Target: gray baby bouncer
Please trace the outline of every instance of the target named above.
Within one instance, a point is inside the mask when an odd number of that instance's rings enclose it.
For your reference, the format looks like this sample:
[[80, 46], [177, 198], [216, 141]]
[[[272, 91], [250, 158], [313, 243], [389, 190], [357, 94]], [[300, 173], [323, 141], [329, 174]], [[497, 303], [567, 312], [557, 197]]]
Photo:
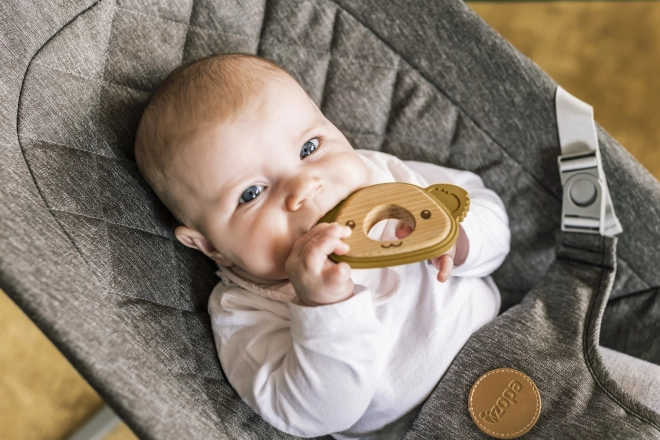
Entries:
[[389, 0], [245, 0], [96, 0], [8, 0], [1, 7], [2, 94], [0, 200], [0, 287], [25, 311], [139, 437], [156, 439], [209, 438], [259, 439], [291, 437], [272, 428], [242, 402], [225, 379], [216, 354], [206, 305], [216, 279], [214, 264], [202, 254], [180, 245], [172, 234], [177, 223], [139, 176], [132, 151], [136, 127], [150, 91], [182, 60], [231, 51], [257, 53], [287, 68], [355, 148], [380, 150], [406, 160], [419, 160], [477, 173], [505, 202], [512, 232], [511, 253], [493, 276], [503, 298], [502, 314], [471, 337], [422, 408], [405, 439], [486, 438], [467, 410], [471, 386], [486, 372], [503, 367], [522, 371], [536, 383], [541, 400], [536, 423], [527, 435], [532, 438], [660, 438], [660, 416], [628, 395], [604, 368], [598, 344], [660, 365], [660, 184], [600, 127], [591, 131], [572, 121], [590, 119], [585, 107], [567, 95], [544, 72], [508, 44], [459, 0], [402, 3]]

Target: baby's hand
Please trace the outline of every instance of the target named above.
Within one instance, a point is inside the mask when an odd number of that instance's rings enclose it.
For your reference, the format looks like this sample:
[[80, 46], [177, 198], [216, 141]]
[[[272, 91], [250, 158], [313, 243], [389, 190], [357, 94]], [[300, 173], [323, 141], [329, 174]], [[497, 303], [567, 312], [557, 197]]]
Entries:
[[[438, 257], [431, 259], [432, 265], [439, 270], [437, 277], [437, 280], [444, 283], [449, 277], [454, 266], [454, 259], [456, 252], [456, 243], [446, 253]], [[397, 225], [395, 232], [396, 237], [400, 239], [409, 235], [414, 230], [407, 224], [402, 222]]]
[[437, 280], [441, 282], [445, 282], [449, 277], [453, 269], [454, 265], [454, 259], [456, 252], [456, 244], [454, 244], [450, 250], [446, 253], [438, 257], [431, 259], [432, 264], [436, 267], [439, 271], [437, 275]]
[[285, 269], [290, 280], [302, 305], [315, 306], [336, 303], [347, 299], [352, 296], [354, 285], [350, 277], [351, 269], [347, 263], [343, 262], [336, 264], [328, 258], [328, 254], [334, 253], [340, 255], [349, 251], [349, 245], [340, 240], [351, 235], [351, 229], [347, 226], [343, 226], [335, 222], [318, 224], [296, 241], [285, 264]]

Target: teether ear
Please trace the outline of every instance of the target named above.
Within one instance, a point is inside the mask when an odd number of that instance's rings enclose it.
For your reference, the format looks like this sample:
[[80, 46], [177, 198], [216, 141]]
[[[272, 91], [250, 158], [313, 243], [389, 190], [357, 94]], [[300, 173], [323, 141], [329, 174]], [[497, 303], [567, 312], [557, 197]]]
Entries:
[[[444, 184], [432, 185], [425, 189], [411, 184], [395, 182], [375, 185], [363, 188], [353, 193], [325, 215], [319, 222], [335, 222], [352, 227], [352, 234], [344, 240], [351, 248], [345, 255], [329, 255], [334, 262], [346, 262], [354, 268], [373, 268], [412, 263], [441, 255], [451, 248], [458, 237], [458, 221], [462, 221], [469, 208], [469, 199], [466, 191], [455, 185]], [[368, 235], [372, 227], [379, 222], [387, 219], [399, 219], [409, 224], [413, 230], [407, 237], [388, 242], [372, 240]]]
[[469, 209], [470, 201], [467, 192], [462, 188], [458, 186], [450, 184], [437, 184], [429, 186], [425, 189], [428, 193], [447, 208], [450, 214], [455, 218], [457, 222], [462, 222]]

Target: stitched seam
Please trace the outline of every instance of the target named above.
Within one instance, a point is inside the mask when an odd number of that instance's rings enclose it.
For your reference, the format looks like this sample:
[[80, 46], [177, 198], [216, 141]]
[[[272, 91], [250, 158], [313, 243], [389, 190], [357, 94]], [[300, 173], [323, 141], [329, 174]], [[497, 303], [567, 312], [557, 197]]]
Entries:
[[59, 68], [56, 67], [43, 64], [33, 60], [33, 64], [41, 66], [47, 68], [59, 71], [70, 74], [71, 75], [85, 79], [89, 81], [97, 81], [92, 78], [84, 76], [81, 73], [69, 71]]
[[[276, 46], [285, 46], [285, 47], [301, 49], [307, 51], [313, 52], [320, 55], [328, 55], [328, 50], [318, 49], [300, 44], [287, 43], [281, 40], [271, 36], [270, 37], [261, 39], [262, 43], [270, 44]], [[334, 36], [334, 30], [333, 33]]]
[[338, 17], [341, 10], [338, 6], [335, 10], [334, 19], [332, 26], [331, 35], [328, 52], [329, 56], [324, 77], [324, 81], [321, 90], [321, 99], [319, 105], [319, 109], [323, 109], [323, 106], [326, 98], [326, 94], [328, 78], [331, 63], [335, 57], [333, 48], [335, 44], [335, 39], [337, 31]]
[[263, 38], [263, 34], [266, 24], [266, 20], [269, 7], [269, 3], [268, 0], [264, 0], [264, 8], [262, 20], [258, 35], [257, 45], [256, 52], [258, 54], [262, 54], [261, 47], [262, 42]]
[[189, 28], [200, 32], [218, 34], [233, 36], [242, 39], [250, 41], [254, 41], [256, 37], [250, 37], [245, 35], [228, 32], [217, 30], [205, 28], [193, 25], [188, 25]]
[[[204, 313], [208, 313], [203, 309], [197, 310], [193, 310], [183, 309], [173, 306], [154, 301], [154, 300], [131, 296], [122, 292], [118, 290], [117, 295], [124, 298], [139, 302], [145, 302], [157, 306], [176, 311], [186, 313], [197, 315]], [[121, 304], [119, 307], [121, 308]]]
[[[299, 44], [288, 43], [273, 37], [266, 38], [268, 39], [263, 39], [262, 42], [270, 44], [283, 46], [300, 49], [313, 52], [317, 54], [325, 55], [328, 53], [326, 50], [313, 48]], [[344, 64], [370, 66], [390, 70], [398, 70], [398, 66], [387, 65], [363, 61], [357, 58], [346, 57], [335, 55], [333, 58], [344, 62]], [[336, 32], [334, 29], [333, 31], [333, 39]], [[398, 65], [399, 58], [395, 58]], [[333, 29], [335, 25], [333, 23]]]
[[596, 254], [600, 254], [602, 257], [602, 249], [593, 249], [581, 246], [574, 245], [567, 242], [561, 242], [562, 246], [566, 248], [579, 250], [582, 251]]
[[148, 14], [138, 11], [121, 7], [119, 6], [114, 6], [114, 8], [124, 11], [131, 14], [142, 16], [171, 23], [203, 32], [214, 33], [233, 36], [248, 40], [254, 40], [254, 37], [252, 37], [245, 35], [222, 31], [204, 28], [194, 25], [190, 25], [190, 21], [192, 17], [192, 7], [191, 12], [188, 18], [188, 22], [184, 23], [170, 19], [155, 15]]
[[[612, 305], [611, 304], [621, 300], [630, 298], [637, 295], [641, 295], [656, 290], [660, 289], [660, 286], [654, 286], [649, 288], [648, 288], [621, 296], [619, 296], [615, 298], [613, 298], [608, 301], [608, 305]], [[660, 293], [660, 292], [656, 292], [656, 294]]]
[[[169, 370], [171, 371], [173, 375], [177, 375], [182, 376], [195, 378], [201, 375], [197, 372], [193, 373], [187, 373], [179, 371]], [[201, 376], [207, 379], [214, 380], [212, 381], [222, 384], [226, 384], [225, 380], [202, 374]], [[215, 428], [213, 429], [217, 429], [217, 425], [213, 427]]]
[[[20, 141], [19, 130], [23, 93], [25, 89], [25, 84], [28, 72], [34, 59], [46, 45], [66, 27], [74, 21], [80, 16], [98, 4], [98, 1], [81, 11], [73, 17], [46, 40], [33, 54], [24, 72], [19, 93], [16, 116], [16, 139], [22, 154], [24, 161], [32, 179], [36, 189], [46, 207], [50, 212], [50, 207], [36, 179], [25, 154], [25, 151]], [[76, 244], [72, 237], [56, 216], [51, 212], [53, 218], [59, 227], [61, 231], [65, 234], [68, 239], [70, 244], [74, 247], [84, 262], [89, 268], [90, 264], [86, 259], [81, 249]]]
[[133, 163], [135, 161], [128, 159], [119, 157], [111, 156], [104, 155], [94, 151], [90, 151], [81, 149], [73, 146], [60, 143], [44, 139], [34, 137], [25, 135], [19, 135], [19, 138], [23, 138], [58, 146], [65, 147], [65, 148], [81, 152], [111, 160], [122, 161]]
[[[626, 263], [627, 267], [628, 270], [633, 273], [636, 277], [647, 285], [651, 285], [650, 284], [646, 279], [639, 275], [639, 273], [635, 270], [633, 265], [628, 262], [630, 261], [619, 256], [617, 256], [618, 259], [625, 263]], [[626, 296], [628, 295], [623, 295]]]
[[170, 241], [176, 242], [178, 240], [166, 236], [139, 228], [110, 221], [108, 219], [100, 218], [90, 215], [60, 209], [48, 207], [48, 210], [54, 212], [59, 212], [71, 215], [76, 216], [87, 218], [99, 221], [109, 225], [122, 227], [131, 230], [137, 231], [164, 239]]
[[336, 59], [344, 61], [346, 64], [355, 65], [363, 65], [375, 67], [383, 69], [399, 71], [400, 59], [398, 56], [395, 59], [397, 65], [394, 67], [390, 65], [385, 65], [369, 62], [362, 61], [356, 58], [337, 56], [336, 55]]
[[156, 15], [153, 15], [138, 11], [122, 7], [115, 4], [114, 9], [124, 11], [131, 14], [136, 15], [142, 16], [158, 20], [165, 21], [181, 26], [188, 26], [184, 23]]
[[[468, 113], [454, 99], [441, 89], [433, 82], [428, 79], [419, 69], [413, 67], [413, 65], [395, 50], [368, 26], [362, 22], [359, 18], [344, 9], [333, 0], [327, 0], [334, 3], [339, 8], [348, 14], [349, 14], [358, 22], [367, 29], [385, 46], [393, 53], [397, 54], [410, 68], [419, 74], [422, 79], [430, 86], [439, 93], [444, 96], [467, 118], [487, 137], [504, 153], [515, 162], [517, 162], [505, 148], [496, 140]], [[551, 191], [549, 189], [521, 164], [521, 168], [534, 180], [553, 197], [561, 202], [561, 197], [556, 195]]]
[[591, 265], [597, 267], [603, 267], [599, 264], [586, 263], [584, 260], [577, 258], [572, 258], [564, 256], [561, 256], [556, 258], [558, 260], [567, 261], [577, 263], [583, 265]]
[[[576, 258], [572, 258], [564, 256], [557, 257], [558, 260], [562, 260], [574, 262], [582, 264], [588, 264], [581, 260]], [[614, 298], [610, 301], [614, 301], [619, 299], [622, 298], [626, 298], [630, 295], [625, 295]], [[617, 258], [622, 261], [627, 261], [622, 258], [618, 257]], [[600, 267], [600, 265], [596, 264], [591, 264], [595, 266]], [[653, 289], [652, 287], [648, 290]]]
[[75, 76], [86, 80], [91, 82], [104, 84], [107, 85], [127, 89], [131, 91], [137, 91], [145, 93], [149, 93], [148, 91], [129, 86], [123, 85], [109, 81], [104, 80], [100, 80], [93, 78], [87, 77], [79, 73], [74, 72], [60, 68], [33, 61], [33, 63], [42, 67], [55, 70]]
[[[390, 122], [392, 115], [392, 110], [395, 92], [397, 86], [397, 82], [399, 78], [399, 69], [401, 58], [397, 56], [396, 61], [396, 67], [394, 70], [394, 79], [390, 93], [390, 98], [386, 117], [386, 121], [384, 129], [384, 136], [386, 136], [390, 126]], [[386, 137], [382, 137], [384, 138], [379, 142], [379, 150], [382, 151], [383, 145]]]
[[[593, 316], [596, 303], [596, 298], [602, 295], [602, 286], [604, 275], [605, 252], [602, 251], [604, 238], [600, 235], [601, 260], [599, 280], [595, 291], [591, 298], [590, 305], [585, 320], [585, 324], [583, 332], [583, 355], [585, 359], [585, 363], [594, 381], [600, 389], [619, 405], [624, 410], [641, 421], [645, 422], [653, 426], [656, 430], [660, 431], [660, 426], [656, 425], [654, 422], [639, 414], [634, 410], [630, 408], [624, 403], [601, 382], [600, 378], [591, 364], [591, 359], [588, 355], [589, 351], [589, 338], [593, 325], [592, 314]], [[631, 396], [632, 400], [640, 404], [638, 400]], [[628, 394], [625, 390], [621, 389], [624, 394]]]
[[[112, 32], [114, 20], [116, 9], [116, 0], [113, 0], [113, 9], [112, 14], [109, 21], [109, 25], [108, 36], [106, 42], [106, 46], [104, 50], [103, 59], [103, 65], [101, 68], [101, 80], [103, 80], [104, 76], [105, 69], [107, 62], [109, 44], [112, 37]], [[94, 112], [95, 112], [94, 129], [94, 141], [92, 145], [98, 150], [98, 127], [100, 119], [100, 114], [101, 88], [99, 88], [98, 98]], [[97, 177], [97, 186], [98, 184], [98, 175]]]
[[[107, 63], [109, 46], [112, 38], [114, 19], [116, 15], [117, 5], [116, 0], [113, 0], [110, 5], [112, 8], [112, 14], [109, 21], [108, 35], [103, 55], [103, 64], [100, 75], [102, 81], [103, 80]], [[95, 116], [96, 116], [94, 124], [95, 133], [93, 146], [98, 151], [98, 138], [100, 115], [100, 109], [102, 86], [99, 89], [98, 99], [95, 111]], [[94, 165], [96, 169], [96, 181], [97, 189], [101, 189], [100, 180], [100, 176], [98, 164], [98, 154], [94, 158]], [[107, 216], [105, 207], [106, 203], [102, 198], [100, 201], [100, 209], [104, 216]], [[116, 268], [111, 259], [109, 266], [109, 269], [113, 277], [116, 275]], [[110, 238], [107, 226], [105, 229], [106, 243], [110, 243]]]
[[[387, 133], [383, 134], [367, 132], [358, 131], [347, 129], [341, 129], [342, 133], [346, 133], [350, 135], [357, 136], [373, 136], [385, 138], [388, 138], [389, 140], [401, 142], [410, 145], [410, 146], [421, 147], [425, 144], [434, 143], [438, 141], [437, 139], [431, 139], [419, 138], [415, 139], [395, 136]], [[513, 161], [515, 163], [519, 165], [517, 162]]]

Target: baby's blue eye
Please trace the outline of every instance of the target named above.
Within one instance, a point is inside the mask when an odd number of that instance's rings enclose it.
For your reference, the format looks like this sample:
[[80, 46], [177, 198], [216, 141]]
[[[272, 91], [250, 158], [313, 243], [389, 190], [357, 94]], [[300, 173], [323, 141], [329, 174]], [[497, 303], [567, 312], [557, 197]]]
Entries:
[[319, 142], [317, 138], [315, 138], [306, 142], [303, 146], [301, 150], [300, 156], [301, 160], [315, 151], [318, 146]]
[[263, 190], [264, 186], [262, 185], [253, 185], [248, 188], [242, 195], [239, 201], [239, 205], [245, 203], [247, 203], [251, 201], [257, 197]]
[[[252, 200], [256, 199], [259, 194], [266, 188], [262, 185], [252, 185], [242, 194], [239, 200], [239, 205], [251, 202]], [[317, 149], [319, 142], [318, 138], [313, 138], [304, 144], [301, 150], [300, 156], [301, 160], [311, 154]]]

